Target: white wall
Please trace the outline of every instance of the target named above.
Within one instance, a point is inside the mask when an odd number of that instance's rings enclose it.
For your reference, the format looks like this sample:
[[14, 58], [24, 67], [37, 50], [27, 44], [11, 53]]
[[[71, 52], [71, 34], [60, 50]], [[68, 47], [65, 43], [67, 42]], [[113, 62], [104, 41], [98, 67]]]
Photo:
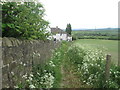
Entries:
[[56, 38], [57, 41], [65, 40], [66, 41], [72, 41], [72, 37], [67, 36], [67, 34], [61, 34], [63, 35], [59, 34], [54, 35], [52, 36], [54, 40]]
[[61, 35], [60, 34], [56, 34], [56, 40], [60, 41], [61, 37]]
[[62, 34], [61, 37], [62, 40], [67, 40], [67, 34]]

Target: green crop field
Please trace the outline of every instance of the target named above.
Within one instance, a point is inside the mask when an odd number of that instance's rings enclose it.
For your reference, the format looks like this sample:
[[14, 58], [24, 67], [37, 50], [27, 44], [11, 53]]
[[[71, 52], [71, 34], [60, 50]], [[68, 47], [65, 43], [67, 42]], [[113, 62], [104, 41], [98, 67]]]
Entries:
[[72, 35], [74, 38], [81, 39], [105, 39], [114, 40], [118, 40], [118, 29], [114, 29], [106, 30], [102, 29], [104, 30], [84, 30], [72, 31]]
[[110, 30], [84, 30], [72, 31], [72, 34], [81, 33], [82, 34], [86, 34], [84, 33], [88, 34], [91, 33], [89, 34], [95, 33], [93, 34], [97, 33], [96, 34], [102, 33], [100, 34], [110, 34], [114, 35], [118, 34], [118, 30], [117, 29], [114, 29]]
[[85, 48], [93, 48], [93, 49], [97, 48], [101, 49], [107, 54], [111, 54], [112, 58], [112, 62], [115, 64], [119, 63], [118, 62], [118, 41], [116, 40], [106, 40], [92, 39], [81, 39], [74, 41], [74, 44], [77, 45], [83, 45], [87, 47]]

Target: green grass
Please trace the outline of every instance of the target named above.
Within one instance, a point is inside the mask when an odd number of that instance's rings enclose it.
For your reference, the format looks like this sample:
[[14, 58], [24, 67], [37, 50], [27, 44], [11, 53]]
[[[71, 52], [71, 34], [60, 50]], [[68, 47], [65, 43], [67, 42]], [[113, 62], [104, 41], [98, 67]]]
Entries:
[[108, 34], [117, 35], [118, 34], [118, 30], [116, 29], [112, 29], [114, 30], [84, 30], [72, 31], [72, 34], [80, 33], [81, 34], [100, 34], [98, 33], [103, 34]]
[[101, 39], [114, 40], [118, 40], [119, 39], [118, 36], [118, 30], [116, 29], [112, 29], [114, 30], [84, 30], [72, 31], [72, 35], [74, 38], [81, 39]]
[[106, 54], [111, 54], [112, 58], [112, 63], [117, 64], [118, 62], [118, 41], [116, 40], [106, 40], [92, 39], [80, 39], [75, 41], [74, 40], [74, 44], [79, 45], [85, 45], [87, 49], [88, 48], [99, 48], [104, 50]]

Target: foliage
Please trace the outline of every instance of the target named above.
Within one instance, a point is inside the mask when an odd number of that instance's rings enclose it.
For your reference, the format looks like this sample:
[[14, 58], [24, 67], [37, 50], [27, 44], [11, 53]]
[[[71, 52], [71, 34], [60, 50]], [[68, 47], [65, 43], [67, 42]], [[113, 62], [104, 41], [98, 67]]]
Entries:
[[69, 48], [66, 55], [67, 55], [68, 59], [75, 64], [79, 64], [82, 65], [83, 64], [82, 61], [83, 63], [83, 58], [85, 55], [84, 51], [82, 49], [75, 46], [76, 47]]
[[72, 30], [70, 22], [68, 25], [67, 23], [66, 32], [71, 35]]
[[77, 38], [74, 34], [74, 36], [72, 36], [72, 40], [75, 41], [73, 40], [77, 40]]
[[[119, 84], [120, 82], [119, 78], [120, 72], [120, 68], [118, 66], [112, 65], [112, 66], [110, 70], [110, 77], [109, 81], [105, 82], [104, 76], [105, 74], [105, 55], [102, 50], [96, 49], [89, 49], [83, 46], [78, 46], [80, 47], [75, 46], [71, 46], [70, 49], [69, 48], [67, 52], [68, 60], [70, 60], [76, 67], [76, 69], [81, 78], [80, 79], [83, 83], [93, 87], [96, 88], [120, 88]], [[77, 55], [76, 56], [76, 52], [77, 52]], [[78, 54], [78, 53], [80, 53], [82, 54]], [[83, 58], [83, 60], [80, 59]], [[78, 50], [75, 49], [77, 48]], [[77, 57], [82, 57], [80, 58]], [[77, 63], [74, 63], [75, 62]]]
[[89, 31], [91, 30], [84, 31], [86, 30], [81, 31], [83, 30], [79, 31], [72, 31], [72, 36], [77, 38], [78, 39], [100, 39], [113, 40], [119, 40], [119, 36], [118, 38], [119, 34], [118, 36], [118, 30], [116, 29], [112, 29], [114, 30], [95, 30], [97, 31], [93, 30]]
[[2, 33], [3, 37], [13, 37], [17, 38], [32, 39], [46, 39], [46, 38], [49, 34], [44, 32], [47, 32], [45, 31], [48, 26], [49, 23], [45, 20], [44, 19], [44, 14], [45, 16], [44, 12], [45, 12], [44, 8], [41, 3], [37, 2], [38, 3], [32, 2], [4, 2], [2, 5]]

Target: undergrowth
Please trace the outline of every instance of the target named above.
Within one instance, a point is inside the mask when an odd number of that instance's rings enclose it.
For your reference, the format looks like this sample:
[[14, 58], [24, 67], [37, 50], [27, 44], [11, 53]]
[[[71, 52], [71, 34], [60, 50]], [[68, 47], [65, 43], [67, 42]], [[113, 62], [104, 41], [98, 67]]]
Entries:
[[117, 66], [112, 64], [110, 70], [110, 77], [108, 81], [105, 81], [105, 62], [106, 56], [103, 52], [102, 50], [96, 49], [92, 50], [94, 49], [86, 49], [86, 47], [82, 46], [73, 46], [69, 47], [66, 54], [67, 56], [67, 60], [68, 60], [72, 63], [73, 63], [76, 68], [77, 71], [81, 78], [80, 77], [80, 81], [82, 81], [82, 83], [86, 84], [91, 87], [96, 88], [120, 88], [120, 68]]
[[[93, 49], [87, 48], [83, 46], [69, 46], [69, 44], [65, 42], [63, 42], [60, 48], [55, 49], [52, 56], [49, 60], [47, 60], [46, 64], [42, 65], [34, 65], [33, 68], [32, 73], [28, 75], [27, 74], [22, 77], [27, 81], [25, 83], [21, 83], [16, 87], [21, 88], [26, 88], [24, 87], [33, 88], [60, 88], [62, 76], [61, 69], [61, 65], [64, 65], [65, 70], [75, 72], [76, 78], [74, 80], [80, 81], [81, 86], [79, 87], [86, 88], [120, 88], [120, 67], [117, 66], [112, 64], [110, 68], [110, 77], [108, 81], [105, 81], [105, 66], [106, 54], [100, 49]], [[73, 69], [75, 70], [70, 70]], [[70, 81], [72, 80], [67, 80]], [[77, 80], [78, 79], [80, 80]]]

